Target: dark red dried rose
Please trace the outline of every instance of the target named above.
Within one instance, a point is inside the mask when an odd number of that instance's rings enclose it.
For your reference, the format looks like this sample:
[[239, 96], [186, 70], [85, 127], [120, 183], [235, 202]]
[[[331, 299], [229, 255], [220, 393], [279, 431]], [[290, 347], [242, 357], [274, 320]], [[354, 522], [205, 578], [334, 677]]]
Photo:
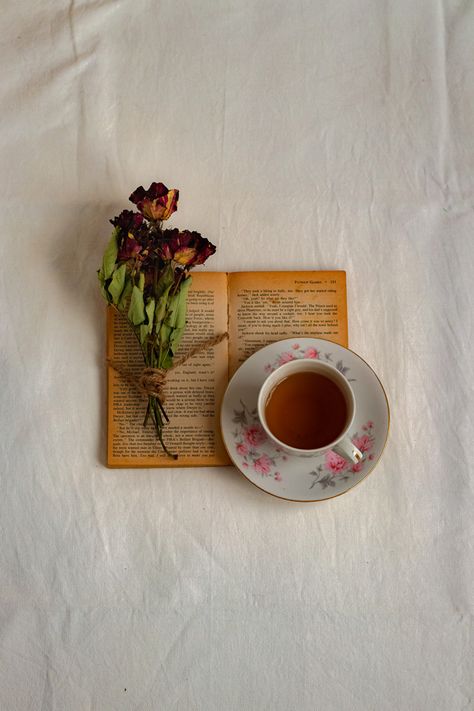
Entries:
[[177, 228], [173, 230], [166, 230], [163, 234], [164, 240], [160, 248], [163, 259], [168, 260], [173, 260], [182, 267], [191, 267], [204, 263], [208, 257], [215, 253], [216, 247], [205, 238], [202, 237], [198, 232], [186, 230], [180, 232]]
[[146, 191], [141, 185], [131, 194], [129, 198], [137, 207], [142, 214], [149, 219], [155, 221], [167, 220], [177, 209], [177, 204], [179, 197], [179, 191], [175, 189], [170, 190], [162, 183], [153, 182]]
[[142, 215], [128, 210], [123, 210], [118, 216], [111, 220], [112, 224], [119, 229], [118, 244], [119, 247], [117, 257], [118, 261], [125, 261], [137, 256], [141, 252], [147, 241], [149, 228]]
[[130, 210], [124, 210], [118, 215], [109, 221], [116, 227], [118, 227], [127, 234], [130, 232], [135, 233], [138, 229], [144, 225], [144, 219], [141, 214]]
[[131, 233], [130, 233], [122, 239], [117, 256], [117, 261], [125, 261], [130, 259], [136, 256], [140, 253], [142, 249], [142, 245], [137, 241]]

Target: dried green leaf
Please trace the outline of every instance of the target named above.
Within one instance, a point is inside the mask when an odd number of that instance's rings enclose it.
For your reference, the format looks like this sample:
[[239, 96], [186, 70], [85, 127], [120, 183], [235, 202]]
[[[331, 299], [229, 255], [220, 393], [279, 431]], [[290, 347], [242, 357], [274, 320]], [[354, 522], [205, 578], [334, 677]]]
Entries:
[[158, 300], [162, 295], [167, 294], [174, 281], [174, 271], [171, 265], [168, 265], [163, 272], [158, 281], [156, 289], [156, 296]]
[[172, 357], [168, 353], [162, 360], [160, 367], [167, 369], [171, 367], [173, 363], [173, 361]]
[[146, 315], [148, 320], [146, 327], [148, 333], [152, 333], [151, 332], [153, 328], [153, 323], [155, 308], [155, 298], [150, 298], [145, 308]]
[[161, 327], [159, 335], [160, 345], [163, 350], [167, 349], [169, 345], [169, 340], [172, 329], [164, 322]]
[[172, 332], [170, 338], [170, 347], [174, 355], [175, 355], [179, 347], [182, 338], [184, 334], [185, 329], [175, 328]]
[[[186, 323], [187, 295], [191, 282], [191, 278], [187, 278], [183, 283], [177, 293], [168, 298], [165, 308], [164, 319], [159, 333], [161, 347], [163, 351], [170, 349], [173, 355], [177, 352], [185, 329]], [[160, 311], [159, 315], [163, 315], [163, 304], [160, 299]]]
[[118, 250], [117, 237], [119, 233], [118, 227], [112, 233], [110, 239], [103, 256], [102, 272], [105, 280], [109, 279], [112, 275], [115, 268]]
[[139, 325], [143, 323], [145, 319], [145, 310], [143, 296], [143, 292], [134, 284], [131, 297], [130, 306], [128, 312], [128, 318], [131, 323], [135, 325]]
[[106, 300], [109, 304], [110, 302], [110, 295], [109, 295], [105, 286], [105, 280], [104, 275], [102, 269], [101, 269], [97, 271], [99, 283], [100, 283], [100, 287], [101, 293], [105, 301]]
[[179, 329], [184, 329], [186, 325], [187, 301], [188, 292], [190, 287], [192, 283], [192, 278], [188, 277], [182, 284], [178, 293], [179, 298], [178, 302], [176, 318], [175, 327]]
[[188, 291], [193, 280], [189, 276], [183, 283], [177, 295], [177, 299], [173, 315], [173, 323], [171, 325], [173, 329], [170, 338], [170, 347], [174, 355], [178, 349], [185, 331], [186, 324], [187, 302]]
[[127, 308], [130, 297], [132, 293], [133, 285], [131, 279], [127, 274], [125, 284], [120, 300], [117, 305], [119, 310], [123, 311]]
[[168, 303], [166, 312], [165, 323], [172, 328], [174, 328], [176, 321], [177, 313], [179, 302], [179, 294], [175, 294], [168, 298]]
[[162, 294], [158, 300], [156, 307], [155, 314], [154, 318], [157, 325], [163, 320], [166, 314], [167, 306], [169, 291], [171, 287], [171, 283], [165, 290]]
[[108, 287], [108, 291], [112, 298], [112, 302], [117, 305], [119, 301], [125, 285], [126, 271], [126, 265], [122, 264], [119, 268], [115, 270], [113, 274], [112, 279]]

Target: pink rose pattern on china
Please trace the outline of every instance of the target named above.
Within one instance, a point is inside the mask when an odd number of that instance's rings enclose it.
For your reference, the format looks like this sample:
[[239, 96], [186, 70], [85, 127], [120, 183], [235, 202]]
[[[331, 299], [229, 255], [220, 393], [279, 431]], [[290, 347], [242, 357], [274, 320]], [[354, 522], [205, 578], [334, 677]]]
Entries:
[[[355, 446], [362, 452], [368, 452], [372, 447], [373, 443], [369, 434], [364, 434], [354, 440]], [[371, 427], [369, 427], [369, 422], [365, 425], [367, 433], [373, 427], [373, 423], [371, 421]]]
[[264, 476], [268, 476], [271, 470], [273, 463], [273, 461], [267, 454], [263, 453], [258, 458], [254, 460], [254, 464], [253, 465], [256, 472]]
[[242, 442], [236, 445], [236, 451], [242, 456], [243, 456], [247, 455], [249, 451], [248, 446], [244, 443]]
[[278, 482], [282, 482], [282, 475], [277, 469], [277, 461], [286, 459], [280, 448], [275, 448], [271, 454], [262, 451], [261, 446], [267, 442], [267, 436], [258, 419], [257, 410], [248, 408], [241, 399], [239, 409], [234, 409], [233, 423], [235, 424], [235, 429], [232, 433], [235, 441], [235, 451], [240, 458], [242, 467], [247, 470], [252, 471], [265, 478], [270, 478]]
[[[327, 362], [333, 365], [351, 382], [354, 382], [353, 378], [348, 377], [349, 368], [344, 366], [341, 359], [334, 364], [331, 353], [323, 353], [314, 347], [310, 347], [302, 348], [298, 342], [291, 345], [291, 349], [280, 353], [273, 362], [269, 362], [265, 364], [263, 369], [265, 374], [268, 375], [284, 364], [301, 358], [312, 359], [318, 359], [324, 362]], [[366, 425], [373, 424], [373, 422]]]
[[349, 464], [346, 459], [341, 456], [335, 452], [331, 450], [325, 456], [325, 465], [327, 469], [336, 474], [342, 472], [347, 468]]
[[363, 471], [367, 462], [373, 460], [373, 454], [368, 454], [374, 445], [375, 439], [374, 430], [375, 426], [373, 421], [369, 421], [362, 426], [363, 433], [356, 432], [352, 435], [351, 440], [364, 454], [364, 458], [361, 462], [355, 463], [349, 462], [335, 452], [330, 451], [325, 455], [323, 464], [321, 464], [314, 470], [309, 473], [313, 480], [309, 488], [319, 485], [324, 489], [328, 487], [335, 487], [338, 482], [347, 481], [350, 477]]
[[289, 352], [283, 352], [279, 357], [278, 361], [278, 365], [282, 365], [291, 361], [296, 360], [296, 356], [293, 353]]
[[[261, 451], [257, 446], [266, 442], [266, 436], [257, 420], [256, 410], [251, 410], [241, 401], [242, 409], [234, 410], [234, 422], [237, 427], [233, 433], [235, 441], [235, 449], [241, 460], [242, 467], [259, 475], [264, 478], [271, 478], [276, 482], [280, 482], [284, 479], [277, 467], [277, 461], [287, 461], [287, 457], [279, 447], [273, 448], [273, 454]], [[365, 454], [363, 462], [351, 463], [332, 450], [324, 455], [323, 462], [314, 470], [308, 473], [313, 479], [309, 488], [319, 485], [324, 489], [328, 487], [335, 487], [337, 483], [349, 480], [353, 476], [363, 471], [368, 461], [373, 461], [374, 455], [369, 451], [374, 447], [375, 438], [373, 421], [368, 421], [362, 428], [362, 434], [356, 431], [351, 438], [355, 445]], [[248, 442], [249, 438], [254, 444]]]
[[267, 440], [267, 436], [261, 425], [257, 422], [256, 424], [250, 425], [244, 428], [243, 435], [245, 441], [249, 447], [257, 447], [261, 444]]

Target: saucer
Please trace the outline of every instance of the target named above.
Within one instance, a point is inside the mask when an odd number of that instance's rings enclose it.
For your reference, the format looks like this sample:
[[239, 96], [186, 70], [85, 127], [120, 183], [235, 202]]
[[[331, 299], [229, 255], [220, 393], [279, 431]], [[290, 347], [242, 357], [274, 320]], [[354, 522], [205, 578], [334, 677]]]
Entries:
[[[312, 338], [299, 338], [279, 341], [262, 348], [245, 361], [230, 380], [223, 400], [221, 412], [221, 427], [224, 444], [233, 463], [249, 481], [267, 493], [286, 500], [304, 502], [320, 501], [341, 495], [356, 485], [374, 469], [382, 455], [389, 431], [389, 406], [383, 386], [373, 370], [362, 358], [352, 351], [327, 340]], [[356, 399], [356, 413], [350, 436], [355, 445], [364, 453], [364, 460], [353, 465], [331, 450], [324, 455], [308, 458], [288, 455], [269, 439], [260, 424], [257, 413], [258, 392], [267, 375], [289, 361], [302, 358], [319, 359], [335, 366], [350, 382]]]

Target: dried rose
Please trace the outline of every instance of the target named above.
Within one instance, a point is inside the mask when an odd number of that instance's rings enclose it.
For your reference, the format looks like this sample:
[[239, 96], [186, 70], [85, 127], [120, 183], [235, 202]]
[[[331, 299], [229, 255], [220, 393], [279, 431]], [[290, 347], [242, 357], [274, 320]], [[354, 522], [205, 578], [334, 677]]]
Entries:
[[144, 219], [141, 214], [130, 210], [123, 210], [119, 215], [110, 220], [111, 223], [127, 234], [130, 232], [135, 233], [138, 229], [144, 225]]
[[128, 210], [124, 210], [116, 217], [109, 221], [119, 229], [117, 261], [126, 261], [140, 254], [147, 241], [148, 233], [149, 228], [142, 215], [138, 213]]
[[175, 189], [170, 190], [162, 183], [153, 182], [147, 191], [141, 185], [130, 195], [129, 199], [132, 203], [136, 204], [139, 211], [147, 218], [154, 221], [158, 221], [167, 220], [177, 209], [177, 204], [179, 197], [179, 191]]
[[202, 264], [206, 261], [208, 257], [215, 253], [216, 247], [205, 238], [202, 237], [198, 232], [186, 230], [180, 232], [177, 228], [172, 230], [165, 230], [163, 234], [164, 240], [161, 246], [161, 253], [164, 260], [173, 260], [178, 264], [184, 267], [191, 267]]
[[123, 238], [117, 255], [117, 261], [125, 261], [130, 259], [138, 255], [141, 251], [142, 247], [138, 241], [134, 237], [132, 233], [130, 233]]

